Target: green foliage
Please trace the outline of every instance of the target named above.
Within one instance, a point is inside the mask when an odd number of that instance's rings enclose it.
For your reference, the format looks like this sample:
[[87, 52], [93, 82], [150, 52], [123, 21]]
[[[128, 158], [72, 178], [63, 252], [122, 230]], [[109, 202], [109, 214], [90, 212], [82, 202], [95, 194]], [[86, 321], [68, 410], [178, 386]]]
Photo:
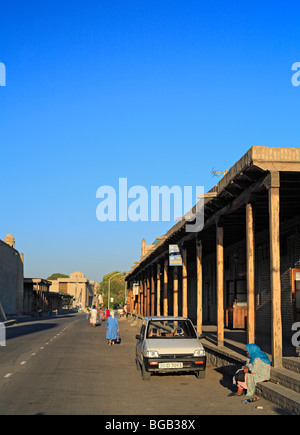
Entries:
[[125, 301], [125, 272], [114, 271], [104, 276], [97, 289], [97, 294], [102, 294], [104, 307], [108, 307], [108, 300], [109, 278], [110, 280], [110, 298], [115, 299], [110, 304], [110, 309], [116, 304], [124, 305]]
[[53, 274], [46, 279], [49, 280], [57, 280], [59, 278], [69, 278], [69, 275], [67, 275], [59, 273], [55, 273]]

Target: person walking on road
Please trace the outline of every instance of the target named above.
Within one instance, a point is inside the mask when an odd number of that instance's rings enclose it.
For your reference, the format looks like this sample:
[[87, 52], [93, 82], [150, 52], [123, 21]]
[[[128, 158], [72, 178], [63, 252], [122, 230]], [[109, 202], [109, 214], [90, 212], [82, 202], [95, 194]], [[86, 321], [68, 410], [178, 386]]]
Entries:
[[95, 306], [93, 306], [91, 312], [90, 318], [90, 322], [93, 327], [96, 327], [97, 320], [98, 316], [98, 314], [97, 310]]
[[103, 311], [101, 306], [98, 310], [98, 315], [99, 323], [101, 326], [102, 322], [103, 316]]
[[106, 338], [108, 341], [108, 345], [114, 345], [116, 339], [117, 333], [118, 330], [119, 332], [119, 327], [118, 320], [115, 318], [114, 311], [111, 311], [110, 315], [111, 316], [107, 318], [106, 325], [107, 329]]
[[90, 316], [90, 308], [88, 307], [85, 309], [86, 319], [89, 320]]

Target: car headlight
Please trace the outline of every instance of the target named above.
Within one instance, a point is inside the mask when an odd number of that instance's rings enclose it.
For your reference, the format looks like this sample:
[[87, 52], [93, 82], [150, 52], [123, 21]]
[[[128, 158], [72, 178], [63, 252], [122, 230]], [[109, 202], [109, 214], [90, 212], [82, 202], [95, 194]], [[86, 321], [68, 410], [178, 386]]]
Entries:
[[156, 351], [151, 350], [146, 352], [146, 357], [151, 358], [157, 358], [159, 357], [159, 353]]
[[194, 351], [194, 357], [206, 356], [205, 355], [205, 350], [203, 349], [198, 349]]

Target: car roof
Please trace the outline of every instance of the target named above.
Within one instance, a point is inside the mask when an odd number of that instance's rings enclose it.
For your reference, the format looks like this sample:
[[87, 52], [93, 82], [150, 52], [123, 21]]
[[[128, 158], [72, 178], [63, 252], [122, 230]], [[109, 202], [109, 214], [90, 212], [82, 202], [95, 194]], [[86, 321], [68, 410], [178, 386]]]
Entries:
[[148, 321], [153, 320], [173, 320], [171, 321], [178, 320], [191, 320], [189, 319], [184, 317], [172, 316], [149, 316], [144, 319]]

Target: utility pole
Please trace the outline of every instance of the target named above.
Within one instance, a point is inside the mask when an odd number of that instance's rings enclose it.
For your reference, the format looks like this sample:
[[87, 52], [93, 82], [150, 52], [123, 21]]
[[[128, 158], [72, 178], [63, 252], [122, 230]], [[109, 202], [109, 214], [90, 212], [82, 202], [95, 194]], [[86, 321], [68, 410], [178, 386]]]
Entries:
[[108, 279], [109, 284], [108, 285], [108, 309], [110, 309], [110, 283], [111, 279], [117, 276], [118, 275], [124, 275], [120, 272], [117, 272], [117, 273], [113, 275], [113, 276]]

